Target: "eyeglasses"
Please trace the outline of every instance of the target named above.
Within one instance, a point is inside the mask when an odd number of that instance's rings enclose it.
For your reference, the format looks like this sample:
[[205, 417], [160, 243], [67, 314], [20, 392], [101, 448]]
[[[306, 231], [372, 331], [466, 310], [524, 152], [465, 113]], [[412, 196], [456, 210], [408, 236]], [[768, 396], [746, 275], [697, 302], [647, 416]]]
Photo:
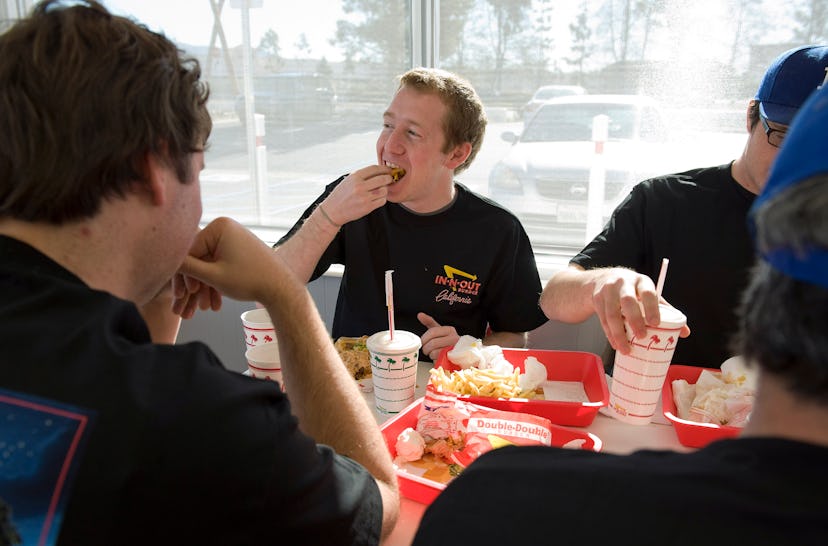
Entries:
[[768, 143], [772, 146], [776, 147], [780, 147], [786, 135], [787, 130], [783, 130], [775, 129], [770, 127], [767, 120], [764, 116], [760, 116], [761, 121], [766, 135]]

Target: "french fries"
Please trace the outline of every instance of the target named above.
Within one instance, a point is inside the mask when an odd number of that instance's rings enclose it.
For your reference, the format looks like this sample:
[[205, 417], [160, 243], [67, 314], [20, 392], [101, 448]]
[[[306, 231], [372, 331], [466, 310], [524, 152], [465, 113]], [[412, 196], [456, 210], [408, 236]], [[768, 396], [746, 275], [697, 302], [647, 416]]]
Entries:
[[459, 395], [478, 396], [501, 398], [534, 398], [534, 393], [522, 393], [518, 383], [519, 370], [515, 369], [512, 374], [500, 374], [492, 370], [483, 370], [474, 367], [461, 370], [448, 372], [443, 367], [430, 370], [430, 382], [440, 391], [448, 391]]

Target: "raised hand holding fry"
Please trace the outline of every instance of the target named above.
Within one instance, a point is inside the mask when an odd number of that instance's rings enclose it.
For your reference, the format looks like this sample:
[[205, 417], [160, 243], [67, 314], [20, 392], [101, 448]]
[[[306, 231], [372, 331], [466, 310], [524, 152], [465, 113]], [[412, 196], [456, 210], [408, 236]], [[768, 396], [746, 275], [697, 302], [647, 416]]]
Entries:
[[394, 181], [391, 168], [380, 165], [373, 165], [353, 172], [342, 181], [320, 205], [329, 221], [335, 225], [339, 226], [362, 217], [385, 204], [387, 193], [386, 187]]

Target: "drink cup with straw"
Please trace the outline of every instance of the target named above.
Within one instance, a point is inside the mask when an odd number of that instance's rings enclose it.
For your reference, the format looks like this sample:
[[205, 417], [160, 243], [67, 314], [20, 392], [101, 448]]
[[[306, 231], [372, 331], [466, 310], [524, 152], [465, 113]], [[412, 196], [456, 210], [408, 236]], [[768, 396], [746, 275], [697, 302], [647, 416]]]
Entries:
[[[612, 383], [610, 391], [609, 411], [612, 416], [621, 421], [638, 425], [649, 424], [656, 410], [662, 387], [670, 365], [680, 333], [686, 322], [686, 317], [679, 311], [664, 303], [659, 303], [660, 323], [656, 326], [647, 326], [647, 332], [644, 338], [636, 338], [629, 324], [624, 324], [631, 347], [630, 353], [626, 355], [616, 352]], [[664, 257], [657, 283], [656, 290], [660, 298], [663, 289], [669, 260]]]
[[402, 330], [395, 330], [394, 321], [392, 270], [387, 270], [385, 274], [385, 282], [386, 304], [388, 312], [388, 330], [376, 333], [368, 338], [366, 344], [370, 354], [376, 409], [386, 414], [399, 413], [414, 401], [416, 384], [417, 370], [421, 340], [416, 334]]

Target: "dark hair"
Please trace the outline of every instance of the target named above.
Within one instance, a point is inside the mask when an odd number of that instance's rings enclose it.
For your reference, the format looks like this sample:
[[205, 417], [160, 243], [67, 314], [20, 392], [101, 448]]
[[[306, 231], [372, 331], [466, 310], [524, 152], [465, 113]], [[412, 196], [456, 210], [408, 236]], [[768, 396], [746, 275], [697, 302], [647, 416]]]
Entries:
[[410, 87], [420, 92], [437, 94], [446, 106], [447, 113], [443, 125], [446, 142], [442, 152], [448, 152], [454, 147], [468, 141], [472, 147], [469, 157], [453, 171], [457, 174], [469, 167], [481, 147], [485, 133], [487, 122], [482, 102], [469, 82], [454, 74], [440, 69], [424, 68], [415, 68], [400, 76], [399, 88]]
[[749, 103], [748, 114], [750, 125], [751, 130], [759, 123], [760, 119], [760, 101], [754, 99]]
[[[819, 404], [828, 405], [828, 292], [826, 288], [789, 277], [760, 260], [754, 269], [751, 282], [743, 296], [740, 312], [742, 326], [734, 347], [749, 360], [758, 363], [764, 373], [770, 373], [786, 384], [791, 391]], [[821, 175], [795, 185], [783, 191], [759, 208], [756, 214], [757, 246], [761, 253], [782, 246], [804, 252], [809, 248], [828, 249], [828, 176]]]
[[203, 150], [212, 127], [206, 104], [210, 90], [200, 79], [200, 66], [195, 59], [185, 58], [170, 40], [129, 19], [113, 15], [97, 2], [91, 1], [65, 6], [59, 1], [50, 0], [37, 5], [31, 13], [0, 36], [0, 216], [56, 224], [91, 217], [97, 213], [103, 199], [125, 195], [132, 184], [146, 182], [144, 167], [146, 154], [154, 154], [173, 169], [182, 183], [192, 179], [190, 160], [193, 153]]

